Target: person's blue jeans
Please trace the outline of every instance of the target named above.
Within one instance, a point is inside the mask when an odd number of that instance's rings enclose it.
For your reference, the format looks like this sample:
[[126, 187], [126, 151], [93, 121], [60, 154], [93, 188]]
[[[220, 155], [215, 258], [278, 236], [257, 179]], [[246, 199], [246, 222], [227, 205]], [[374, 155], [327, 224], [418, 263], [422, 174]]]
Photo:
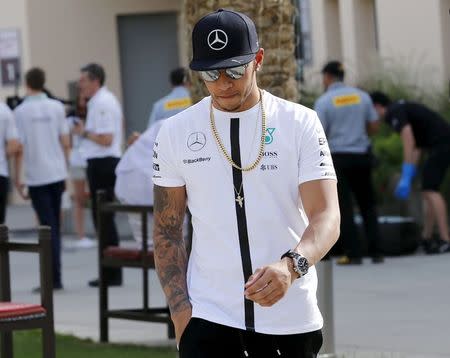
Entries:
[[61, 228], [61, 203], [62, 195], [65, 189], [65, 181], [61, 181], [53, 183], [37, 186], [29, 186], [29, 193], [33, 207], [38, 217], [40, 225], [51, 226], [52, 256], [53, 280], [54, 288], [62, 288], [61, 261], [61, 236], [60, 232]]

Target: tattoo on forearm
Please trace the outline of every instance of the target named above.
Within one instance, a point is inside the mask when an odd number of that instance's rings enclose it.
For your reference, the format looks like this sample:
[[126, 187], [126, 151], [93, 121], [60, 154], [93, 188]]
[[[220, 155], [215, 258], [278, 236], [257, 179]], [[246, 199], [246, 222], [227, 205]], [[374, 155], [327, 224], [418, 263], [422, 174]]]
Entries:
[[155, 263], [157, 272], [162, 286], [165, 293], [170, 310], [172, 314], [182, 311], [190, 307], [188, 296], [186, 281], [187, 262], [188, 262], [186, 247], [183, 238], [182, 229], [186, 207], [186, 195], [184, 189], [178, 188], [169, 188], [154, 186], [154, 220], [153, 237], [155, 249]]

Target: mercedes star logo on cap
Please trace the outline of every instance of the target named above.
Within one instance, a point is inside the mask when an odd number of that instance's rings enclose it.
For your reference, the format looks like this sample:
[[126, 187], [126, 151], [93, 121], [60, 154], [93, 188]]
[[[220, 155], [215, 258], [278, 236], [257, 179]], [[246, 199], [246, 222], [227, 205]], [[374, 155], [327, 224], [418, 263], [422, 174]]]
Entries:
[[195, 152], [200, 150], [203, 149], [206, 144], [206, 137], [204, 133], [200, 132], [194, 132], [189, 135], [187, 142], [187, 146], [190, 150]]
[[224, 31], [219, 29], [215, 29], [210, 32], [207, 39], [209, 47], [213, 50], [219, 51], [220, 50], [224, 49], [227, 45], [228, 41], [228, 37], [227, 35]]

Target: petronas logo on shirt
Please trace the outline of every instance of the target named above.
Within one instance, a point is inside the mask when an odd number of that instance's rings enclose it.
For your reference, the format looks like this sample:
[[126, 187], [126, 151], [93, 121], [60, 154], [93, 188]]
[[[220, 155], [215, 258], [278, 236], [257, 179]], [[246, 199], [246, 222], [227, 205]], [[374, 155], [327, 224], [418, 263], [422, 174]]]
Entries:
[[271, 144], [273, 141], [273, 134], [275, 130], [275, 128], [267, 128], [266, 131], [265, 140], [265, 144]]

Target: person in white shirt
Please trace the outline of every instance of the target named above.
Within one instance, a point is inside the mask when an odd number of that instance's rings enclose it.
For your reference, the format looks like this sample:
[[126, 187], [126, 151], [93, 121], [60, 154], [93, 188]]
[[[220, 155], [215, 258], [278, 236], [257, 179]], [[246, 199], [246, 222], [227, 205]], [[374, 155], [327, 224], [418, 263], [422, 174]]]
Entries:
[[[142, 135], [135, 133], [129, 138], [129, 146], [120, 161], [116, 169], [116, 176], [115, 193], [117, 198], [124, 204], [137, 205], [153, 205], [153, 184], [152, 179], [153, 171], [152, 167], [153, 147], [157, 134], [163, 123], [163, 120], [184, 110], [191, 105], [191, 98], [188, 90], [189, 82], [186, 68], [178, 68], [170, 72], [170, 81], [173, 88], [170, 94], [157, 101], [153, 107], [150, 118], [149, 127]], [[141, 225], [141, 216], [138, 214], [128, 213], [130, 226], [134, 237], [139, 243], [142, 240]], [[150, 228], [151, 218], [149, 215], [148, 222]]]
[[18, 139], [18, 135], [13, 113], [7, 105], [3, 103], [0, 103], [0, 224], [4, 224], [6, 215], [6, 210], [9, 187], [9, 179], [8, 158], [16, 155], [20, 149], [20, 144]]
[[[82, 147], [83, 138], [77, 134], [72, 132], [71, 141], [71, 151], [69, 161], [69, 175], [72, 183], [73, 191], [73, 214], [75, 231], [78, 239], [74, 245], [75, 248], [88, 249], [96, 246], [96, 242], [85, 235], [85, 227], [84, 210], [86, 202], [86, 189], [87, 185], [86, 174], [87, 162], [83, 154]], [[85, 98], [79, 95], [77, 95], [75, 106], [67, 115], [67, 119], [71, 130], [81, 121], [86, 121], [87, 102]]]
[[[53, 286], [54, 290], [63, 288], [61, 270], [61, 239], [60, 234], [61, 200], [65, 187], [65, 181], [67, 177], [67, 164], [70, 148], [69, 128], [65, 116], [65, 110], [63, 104], [57, 100], [51, 99], [43, 92], [45, 81], [45, 72], [37, 67], [27, 71], [26, 77], [27, 97], [14, 111], [20, 140], [24, 150], [16, 158], [15, 184], [21, 196], [26, 199], [29, 195], [34, 209], [41, 225], [47, 225], [51, 226], [53, 269]], [[25, 180], [22, 184], [21, 175], [22, 156], [24, 161]], [[24, 190], [28, 186], [28, 194]]]
[[[226, 357], [316, 357], [322, 343], [321, 329], [323, 322], [316, 300], [317, 277], [314, 265], [329, 251], [339, 236], [340, 218], [335, 174], [324, 132], [317, 114], [306, 107], [284, 100], [258, 88], [256, 75], [263, 63], [264, 51], [260, 46], [253, 21], [242, 13], [221, 9], [200, 19], [194, 27], [192, 35], [193, 58], [189, 65], [203, 80], [210, 95], [181, 113], [167, 119], [160, 130], [154, 146], [154, 238], [156, 268], [170, 309], [181, 358]], [[188, 258], [182, 235], [182, 226], [186, 205], [192, 214], [193, 235], [192, 248]]]
[[[73, 132], [84, 137], [81, 148], [87, 161], [87, 176], [90, 190], [93, 222], [97, 230], [97, 215], [96, 194], [98, 190], [105, 190], [110, 200], [114, 198], [115, 170], [121, 156], [121, 148], [123, 132], [123, 117], [121, 105], [113, 93], [105, 87], [105, 71], [101, 65], [93, 63], [82, 67], [79, 82], [80, 94], [88, 99], [86, 124], [79, 122], [74, 128]], [[107, 231], [104, 236], [108, 238], [107, 246], [118, 246], [119, 240], [113, 214], [107, 214], [105, 218], [105, 227]], [[106, 272], [106, 280], [108, 285], [117, 286], [122, 284], [122, 272], [120, 268], [108, 268]], [[88, 284], [92, 287], [98, 287], [98, 279], [92, 279]]]

